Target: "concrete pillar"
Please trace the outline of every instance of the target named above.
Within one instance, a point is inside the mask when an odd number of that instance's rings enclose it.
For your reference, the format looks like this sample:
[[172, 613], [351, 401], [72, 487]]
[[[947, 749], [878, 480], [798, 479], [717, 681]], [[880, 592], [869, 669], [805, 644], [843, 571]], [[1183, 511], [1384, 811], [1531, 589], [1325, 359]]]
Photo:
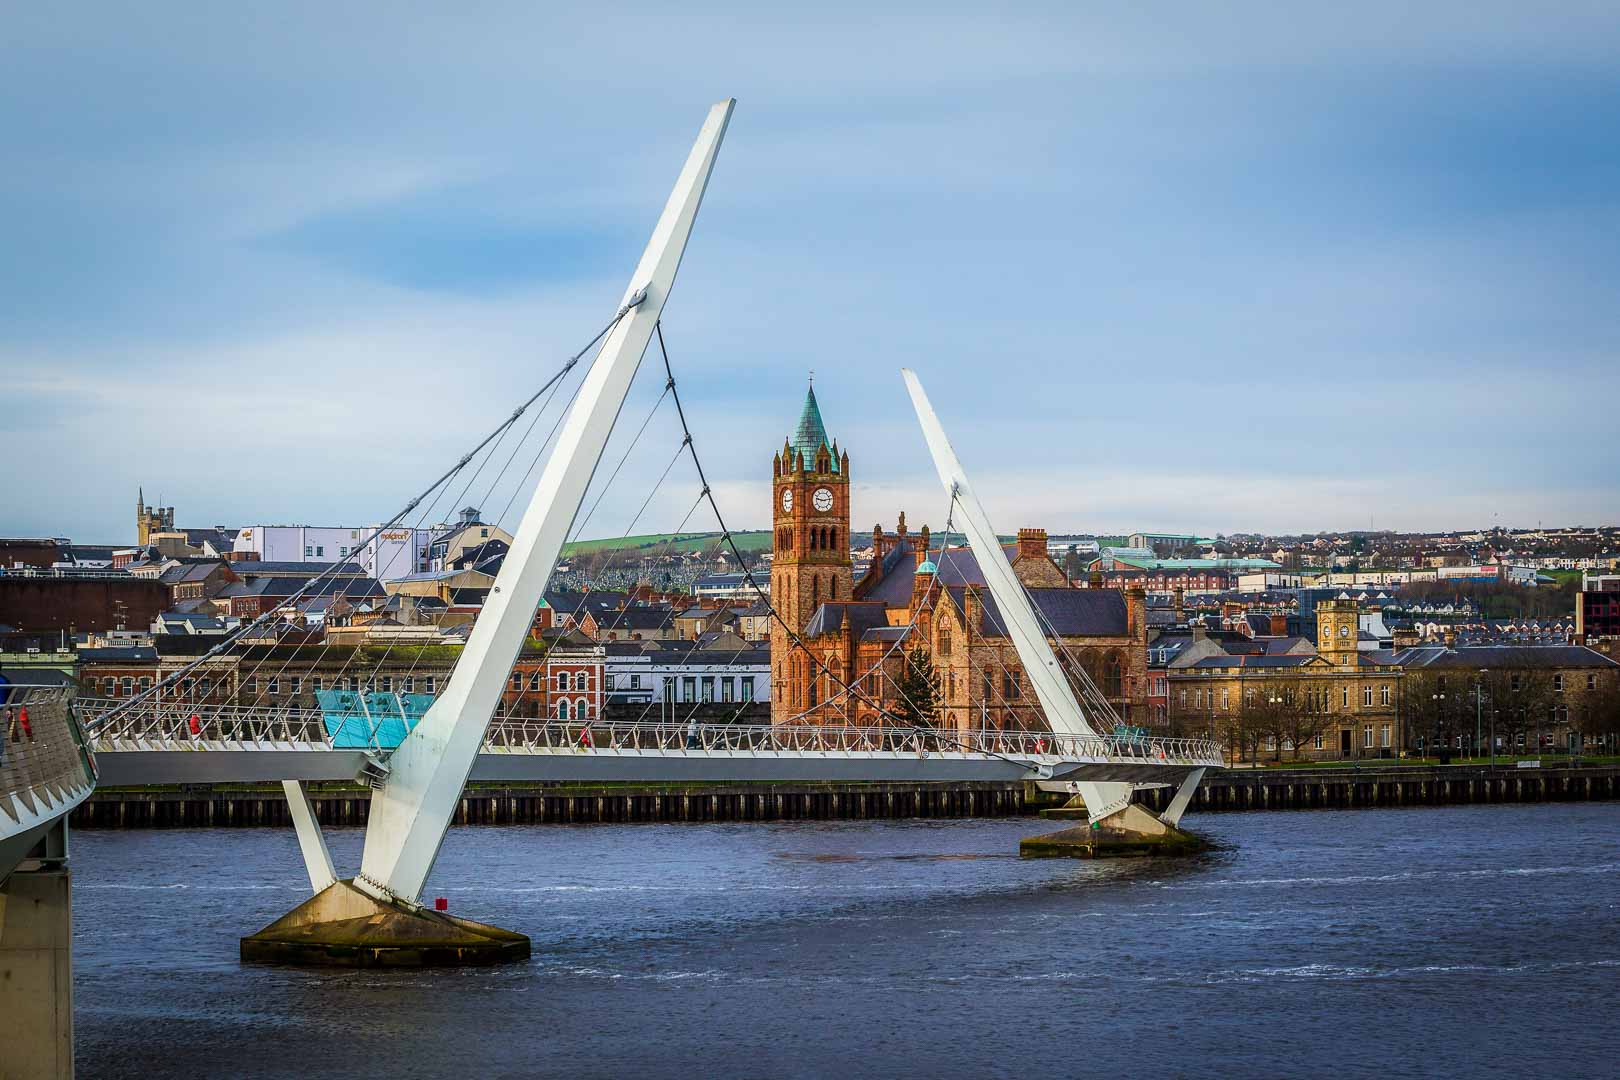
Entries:
[[14, 872], [0, 892], [0, 1017], [4, 1017], [3, 1064], [5, 1076], [52, 1078], [70, 1078], [73, 1074], [71, 940], [71, 886], [68, 868], [52, 866], [44, 869]]

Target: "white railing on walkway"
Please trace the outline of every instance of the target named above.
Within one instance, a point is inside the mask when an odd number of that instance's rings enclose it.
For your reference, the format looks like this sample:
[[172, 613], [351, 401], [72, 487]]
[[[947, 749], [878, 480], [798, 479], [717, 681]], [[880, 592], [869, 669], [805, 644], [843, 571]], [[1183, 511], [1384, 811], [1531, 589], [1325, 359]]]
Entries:
[[[495, 715], [490, 721], [485, 740], [486, 753], [551, 752], [895, 755], [899, 754], [992, 756], [1030, 760], [1217, 766], [1224, 760], [1218, 744], [1208, 739], [1057, 735], [1050, 732], [842, 726], [583, 722]], [[99, 749], [135, 749], [137, 744], [298, 744], [313, 748], [332, 746], [320, 710], [166, 703], [118, 714], [113, 724], [101, 725], [97, 720], [112, 702], [79, 701], [80, 718]]]

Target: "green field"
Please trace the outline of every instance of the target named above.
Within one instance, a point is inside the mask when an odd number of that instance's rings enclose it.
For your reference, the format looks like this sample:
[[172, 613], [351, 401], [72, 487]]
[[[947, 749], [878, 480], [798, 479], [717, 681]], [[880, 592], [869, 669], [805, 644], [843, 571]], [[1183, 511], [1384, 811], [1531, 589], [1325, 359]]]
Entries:
[[[719, 531], [675, 534], [649, 534], [578, 541], [565, 545], [561, 556], [565, 558], [582, 554], [644, 549], [673, 554], [691, 551], [705, 551], [716, 547], [722, 539]], [[742, 552], [762, 552], [770, 549], [772, 537], [770, 530], [736, 531], [732, 537]]]

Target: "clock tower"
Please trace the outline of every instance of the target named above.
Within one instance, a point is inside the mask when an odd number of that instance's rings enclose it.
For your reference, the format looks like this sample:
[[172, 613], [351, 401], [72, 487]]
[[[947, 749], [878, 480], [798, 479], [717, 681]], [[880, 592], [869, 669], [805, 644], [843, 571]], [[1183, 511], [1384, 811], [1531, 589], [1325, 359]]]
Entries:
[[[849, 456], [828, 439], [812, 386], [808, 391], [797, 428], [774, 459], [772, 492], [774, 533], [771, 590], [772, 604], [797, 633], [803, 630], [822, 602], [850, 600], [853, 584], [850, 550]], [[772, 722], [783, 722], [809, 706], [807, 692], [815, 666], [780, 625], [772, 623]]]

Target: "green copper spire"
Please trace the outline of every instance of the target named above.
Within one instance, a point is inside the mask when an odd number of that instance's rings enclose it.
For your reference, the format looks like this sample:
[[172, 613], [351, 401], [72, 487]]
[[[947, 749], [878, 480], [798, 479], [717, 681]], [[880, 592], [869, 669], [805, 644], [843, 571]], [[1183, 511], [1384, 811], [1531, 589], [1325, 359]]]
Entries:
[[[806, 468], [813, 467], [816, 452], [829, 442], [812, 385], [808, 390], [801, 416], [791, 443], [792, 450], [803, 459]], [[832, 463], [832, 471], [838, 471], [839, 463], [835, 456]]]

